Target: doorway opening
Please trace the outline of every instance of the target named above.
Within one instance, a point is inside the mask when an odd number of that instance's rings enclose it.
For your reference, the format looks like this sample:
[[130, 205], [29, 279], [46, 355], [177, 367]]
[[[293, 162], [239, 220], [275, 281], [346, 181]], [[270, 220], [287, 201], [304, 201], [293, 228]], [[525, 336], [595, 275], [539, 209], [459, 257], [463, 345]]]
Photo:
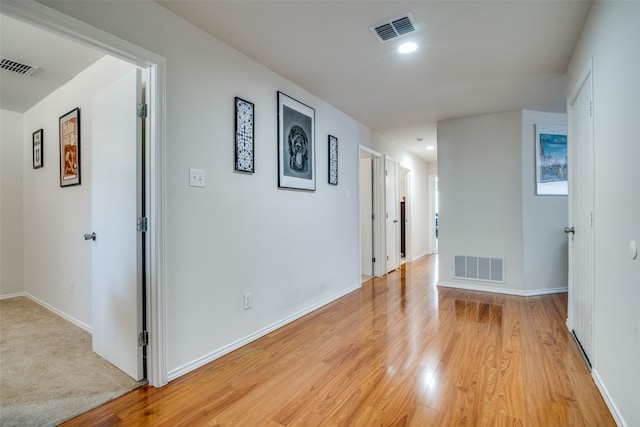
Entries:
[[411, 230], [410, 214], [411, 210], [410, 199], [410, 170], [400, 165], [398, 169], [398, 186], [399, 208], [399, 224], [400, 244], [399, 248], [400, 256], [400, 265], [405, 264], [407, 260], [411, 260]]
[[438, 193], [438, 179], [437, 175], [429, 175], [429, 207], [430, 205], [429, 221], [430, 233], [429, 231], [430, 241], [430, 252], [434, 254], [438, 253], [439, 220]]
[[80, 43], [139, 67], [147, 72], [146, 98], [148, 122], [144, 158], [145, 189], [142, 202], [145, 207], [148, 226], [142, 238], [148, 255], [140, 273], [146, 276], [148, 286], [143, 299], [145, 301], [148, 343], [147, 358], [149, 384], [158, 387], [167, 383], [165, 330], [165, 286], [163, 270], [164, 248], [164, 171], [164, 130], [165, 116], [164, 103], [165, 59], [147, 50], [36, 2], [10, 2], [3, 5], [3, 14], [49, 32]]
[[374, 277], [379, 277], [385, 273], [380, 271], [384, 264], [379, 261], [381, 252], [380, 245], [380, 198], [381, 200], [378, 180], [381, 154], [361, 146], [359, 152], [359, 190], [361, 257], [361, 273], [362, 283]]

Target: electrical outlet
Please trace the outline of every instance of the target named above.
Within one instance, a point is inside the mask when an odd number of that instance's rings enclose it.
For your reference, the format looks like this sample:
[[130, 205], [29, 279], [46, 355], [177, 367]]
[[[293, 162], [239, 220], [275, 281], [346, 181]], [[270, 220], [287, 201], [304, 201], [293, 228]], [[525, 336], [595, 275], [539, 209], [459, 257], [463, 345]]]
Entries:
[[252, 307], [252, 294], [250, 293], [245, 293], [244, 296], [244, 310], [246, 310]]

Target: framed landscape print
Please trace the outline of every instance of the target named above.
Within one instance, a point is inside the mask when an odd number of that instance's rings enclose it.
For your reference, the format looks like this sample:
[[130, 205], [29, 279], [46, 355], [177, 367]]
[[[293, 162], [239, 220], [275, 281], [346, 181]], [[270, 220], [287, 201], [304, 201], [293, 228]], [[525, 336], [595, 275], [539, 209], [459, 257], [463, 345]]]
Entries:
[[316, 187], [315, 158], [315, 110], [278, 91], [278, 160], [279, 176], [278, 183], [279, 187], [284, 188], [315, 191]]
[[40, 129], [32, 133], [32, 141], [33, 169], [43, 168], [43, 129]]
[[567, 154], [567, 126], [557, 125], [536, 125], [536, 195], [568, 195]]
[[237, 97], [235, 99], [235, 170], [241, 172], [254, 173], [254, 139], [255, 135], [254, 124], [255, 117], [254, 108], [254, 104]]
[[63, 187], [81, 184], [80, 159], [80, 108], [75, 108], [59, 118], [59, 133], [60, 155], [60, 186]]
[[338, 185], [338, 138], [329, 134], [328, 139], [328, 183], [332, 185]]

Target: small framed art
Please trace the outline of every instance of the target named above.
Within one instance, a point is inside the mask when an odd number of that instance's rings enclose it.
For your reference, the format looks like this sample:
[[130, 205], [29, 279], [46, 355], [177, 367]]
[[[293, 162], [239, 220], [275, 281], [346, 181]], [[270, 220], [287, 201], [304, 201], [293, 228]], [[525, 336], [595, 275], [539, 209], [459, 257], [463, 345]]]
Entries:
[[40, 129], [32, 133], [32, 143], [33, 169], [43, 168], [43, 129]]
[[63, 187], [75, 185], [80, 185], [81, 181], [80, 160], [80, 108], [75, 108], [59, 118], [59, 133], [60, 155], [60, 186]]
[[535, 126], [536, 140], [536, 195], [568, 195], [567, 145], [567, 126], [559, 125], [542, 125], [538, 124]]
[[338, 185], [338, 138], [329, 134], [328, 139], [328, 183], [332, 185]]
[[254, 173], [254, 141], [255, 137], [254, 122], [255, 119], [254, 104], [237, 97], [235, 99], [235, 170], [239, 172]]
[[315, 110], [278, 91], [278, 184], [280, 188], [285, 188], [315, 191], [315, 129]]

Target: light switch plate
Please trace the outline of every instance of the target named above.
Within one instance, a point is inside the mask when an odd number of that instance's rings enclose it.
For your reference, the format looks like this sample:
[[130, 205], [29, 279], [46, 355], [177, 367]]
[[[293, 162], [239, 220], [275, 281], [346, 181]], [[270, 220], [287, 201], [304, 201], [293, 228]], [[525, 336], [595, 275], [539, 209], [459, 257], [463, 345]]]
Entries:
[[189, 186], [194, 187], [206, 187], [206, 172], [203, 170], [191, 168], [189, 170]]

